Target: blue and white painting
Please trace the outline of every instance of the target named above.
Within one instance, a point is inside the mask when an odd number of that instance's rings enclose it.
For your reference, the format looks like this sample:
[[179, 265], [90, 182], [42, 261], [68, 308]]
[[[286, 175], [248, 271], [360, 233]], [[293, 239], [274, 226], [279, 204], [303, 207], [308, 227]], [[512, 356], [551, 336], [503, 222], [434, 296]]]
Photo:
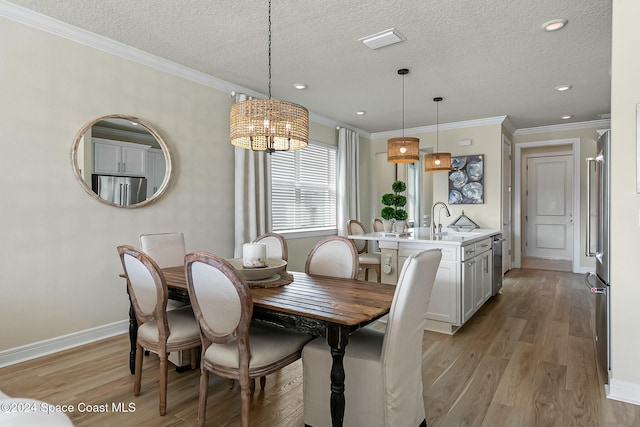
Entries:
[[480, 204], [484, 203], [484, 187], [483, 183], [484, 175], [484, 168], [483, 155], [472, 155], [470, 156], [457, 156], [451, 158], [452, 169], [449, 173], [449, 193], [448, 204]]

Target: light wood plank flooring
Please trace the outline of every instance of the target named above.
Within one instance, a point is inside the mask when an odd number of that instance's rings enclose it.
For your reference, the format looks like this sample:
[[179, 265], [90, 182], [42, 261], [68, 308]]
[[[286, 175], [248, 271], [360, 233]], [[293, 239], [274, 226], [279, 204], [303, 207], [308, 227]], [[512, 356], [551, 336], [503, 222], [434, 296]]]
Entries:
[[[447, 426], [515, 427], [520, 426], [640, 426], [640, 407], [606, 399], [596, 366], [592, 335], [594, 302], [582, 281], [582, 276], [563, 272], [520, 269], [507, 273], [502, 295], [492, 298], [454, 337], [428, 332], [424, 336], [424, 361], [422, 370], [427, 421], [430, 427]], [[109, 413], [74, 412], [69, 414], [76, 426], [196, 426], [199, 370], [179, 373], [169, 369], [167, 416], [158, 416], [158, 361], [154, 354], [145, 358], [141, 396], [133, 397], [133, 378], [128, 371], [128, 338], [124, 335], [0, 370], [0, 390], [10, 395], [36, 398], [55, 404], [107, 404]], [[250, 419], [253, 426], [303, 426], [302, 369], [299, 361], [268, 378], [266, 389], [252, 396]], [[227, 381], [211, 375], [207, 422], [209, 426], [239, 426], [240, 400], [238, 387], [229, 391]], [[134, 403], [135, 412], [112, 412], [113, 402]]]

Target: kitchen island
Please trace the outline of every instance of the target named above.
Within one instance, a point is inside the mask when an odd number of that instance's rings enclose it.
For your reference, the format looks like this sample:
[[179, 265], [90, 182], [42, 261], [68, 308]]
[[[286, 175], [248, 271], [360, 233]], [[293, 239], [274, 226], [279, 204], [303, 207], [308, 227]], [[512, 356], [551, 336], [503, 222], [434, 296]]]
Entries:
[[426, 329], [442, 333], [453, 334], [492, 296], [493, 265], [492, 241], [494, 236], [501, 234], [501, 230], [487, 229], [476, 229], [471, 231], [461, 232], [446, 228], [440, 233], [432, 233], [429, 227], [410, 228], [407, 233], [389, 233], [377, 232], [360, 235], [349, 235], [349, 239], [377, 241], [381, 251], [382, 282], [395, 285], [404, 261], [411, 255], [427, 249], [439, 248], [442, 252], [442, 259], [436, 277], [426, 316]]

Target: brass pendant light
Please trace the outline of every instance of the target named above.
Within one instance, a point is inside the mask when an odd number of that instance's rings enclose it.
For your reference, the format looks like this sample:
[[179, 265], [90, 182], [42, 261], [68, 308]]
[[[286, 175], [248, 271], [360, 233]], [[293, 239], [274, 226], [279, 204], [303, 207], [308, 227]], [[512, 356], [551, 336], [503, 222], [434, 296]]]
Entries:
[[439, 122], [438, 111], [438, 104], [444, 99], [441, 97], [435, 97], [432, 101], [436, 102], [436, 143], [435, 152], [427, 154], [424, 156], [425, 172], [432, 172], [451, 171], [451, 154], [444, 152], [438, 152], [438, 128]]
[[397, 74], [402, 75], [402, 137], [392, 138], [388, 140], [388, 162], [397, 163], [413, 163], [419, 161], [419, 139], [414, 137], [404, 137], [404, 76], [409, 73], [409, 69], [399, 69]]
[[230, 143], [235, 146], [256, 151], [265, 151], [270, 154], [276, 151], [290, 151], [304, 148], [308, 146], [309, 126], [309, 114], [307, 109], [299, 105], [284, 101], [271, 99], [271, 0], [269, 0], [268, 17], [268, 99], [251, 99], [235, 103], [231, 108], [230, 115]]

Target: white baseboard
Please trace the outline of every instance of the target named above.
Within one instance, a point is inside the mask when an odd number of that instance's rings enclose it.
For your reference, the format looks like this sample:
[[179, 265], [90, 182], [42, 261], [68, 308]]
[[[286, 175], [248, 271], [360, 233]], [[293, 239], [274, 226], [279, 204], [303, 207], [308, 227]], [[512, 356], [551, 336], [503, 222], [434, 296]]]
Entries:
[[633, 383], [621, 380], [617, 380], [612, 378], [606, 392], [607, 398], [637, 405], [640, 405], [640, 384]]
[[65, 350], [128, 332], [129, 320], [127, 319], [85, 330], [29, 344], [22, 346], [0, 351], [0, 368], [16, 364], [22, 362]]

